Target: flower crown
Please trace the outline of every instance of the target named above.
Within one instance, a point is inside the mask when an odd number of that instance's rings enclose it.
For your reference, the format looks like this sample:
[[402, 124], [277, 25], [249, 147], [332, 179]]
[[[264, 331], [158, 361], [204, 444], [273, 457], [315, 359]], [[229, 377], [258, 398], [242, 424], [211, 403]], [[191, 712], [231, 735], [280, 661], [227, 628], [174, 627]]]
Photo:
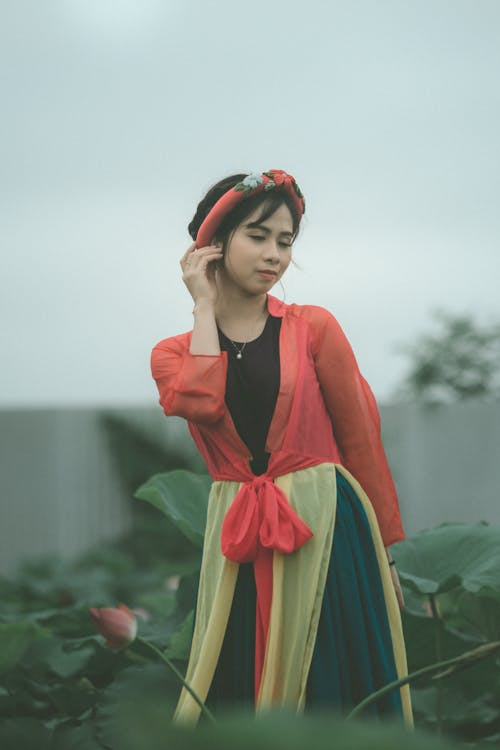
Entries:
[[282, 170], [269, 170], [260, 174], [252, 173], [225, 193], [214, 205], [201, 224], [196, 237], [196, 247], [200, 248], [210, 244], [221, 221], [241, 200], [265, 190], [279, 189], [286, 190], [292, 198], [300, 220], [305, 210], [305, 200], [293, 176]]

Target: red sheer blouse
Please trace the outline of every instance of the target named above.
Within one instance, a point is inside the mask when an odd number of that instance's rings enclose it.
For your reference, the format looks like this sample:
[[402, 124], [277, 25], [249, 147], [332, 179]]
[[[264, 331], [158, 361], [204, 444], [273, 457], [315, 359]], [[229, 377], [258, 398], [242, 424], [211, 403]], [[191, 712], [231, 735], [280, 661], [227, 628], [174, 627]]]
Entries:
[[[360, 483], [373, 505], [385, 546], [406, 538], [401, 523], [398, 499], [381, 438], [379, 411], [371, 389], [361, 374], [351, 347], [337, 320], [325, 309], [319, 306], [287, 304], [268, 294], [267, 301], [269, 314], [282, 318], [280, 337], [280, 388], [267, 438], [266, 449], [271, 455], [268, 471], [273, 477], [291, 470], [328, 461], [344, 465]], [[223, 351], [218, 355], [191, 354], [189, 350], [192, 331], [159, 341], [151, 352], [151, 370], [159, 391], [159, 401], [166, 415], [176, 415], [186, 419], [192, 436], [214, 480], [250, 481], [255, 478], [249, 467], [250, 453], [237, 432], [225, 401], [227, 352]]]

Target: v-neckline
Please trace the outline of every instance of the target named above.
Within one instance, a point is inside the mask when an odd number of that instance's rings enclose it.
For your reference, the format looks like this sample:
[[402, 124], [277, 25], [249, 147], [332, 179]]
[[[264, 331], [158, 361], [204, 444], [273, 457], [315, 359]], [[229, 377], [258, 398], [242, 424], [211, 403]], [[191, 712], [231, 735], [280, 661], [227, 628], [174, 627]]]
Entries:
[[227, 336], [218, 324], [217, 327], [218, 330], [226, 340], [236, 345], [241, 345], [246, 347], [258, 341], [264, 334], [269, 326], [270, 318], [276, 316], [272, 316], [268, 310], [268, 314], [263, 328], [259, 335], [255, 338], [249, 341], [245, 342], [234, 340]]
[[[267, 298], [268, 320], [270, 316], [283, 318], [282, 324], [280, 328], [279, 337], [280, 382], [278, 394], [269, 426], [266, 438], [264, 450], [269, 453], [269, 436], [273, 434], [273, 428], [276, 422], [277, 416], [281, 411], [285, 394], [283, 388], [283, 383], [288, 382], [287, 378], [288, 372], [286, 368], [287, 364], [284, 357], [284, 350], [283, 343], [284, 339], [285, 321], [284, 309], [280, 309], [279, 305], [284, 304], [277, 299], [268, 294]], [[248, 468], [250, 472], [249, 460], [254, 458], [245, 443], [240, 436], [237, 430], [229, 409], [226, 404], [224, 420], [227, 428], [232, 437], [233, 444], [239, 448], [239, 452], [248, 463]]]

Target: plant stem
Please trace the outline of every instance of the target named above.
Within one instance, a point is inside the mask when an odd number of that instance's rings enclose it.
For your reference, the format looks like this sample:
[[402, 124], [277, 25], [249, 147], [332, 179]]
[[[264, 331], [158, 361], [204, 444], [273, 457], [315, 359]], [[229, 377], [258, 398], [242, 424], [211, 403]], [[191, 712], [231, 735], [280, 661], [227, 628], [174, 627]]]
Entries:
[[199, 706], [201, 710], [208, 720], [215, 724], [216, 722], [214, 716], [183, 677], [168, 657], [167, 657], [155, 646], [141, 637], [136, 637], [135, 640], [146, 646], [157, 654], [176, 676], [177, 677]]
[[422, 668], [406, 676], [388, 684], [382, 688], [368, 696], [362, 701], [350, 712], [346, 718], [348, 720], [353, 718], [359, 714], [369, 705], [377, 701], [382, 697], [391, 692], [404, 685], [415, 681], [421, 677], [438, 671], [443, 668], [448, 667], [442, 674], [437, 675], [432, 679], [440, 679], [454, 672], [459, 668], [465, 668], [484, 658], [488, 657], [495, 652], [500, 650], [500, 641], [484, 644], [477, 648], [456, 657], [433, 664]]
[[[437, 662], [441, 662], [443, 658], [442, 635], [442, 622], [439, 611], [436, 595], [432, 593], [429, 596], [431, 608], [435, 626], [435, 655]], [[437, 731], [438, 736], [442, 736], [443, 710], [443, 687], [442, 682], [438, 682], [436, 696], [436, 709]]]

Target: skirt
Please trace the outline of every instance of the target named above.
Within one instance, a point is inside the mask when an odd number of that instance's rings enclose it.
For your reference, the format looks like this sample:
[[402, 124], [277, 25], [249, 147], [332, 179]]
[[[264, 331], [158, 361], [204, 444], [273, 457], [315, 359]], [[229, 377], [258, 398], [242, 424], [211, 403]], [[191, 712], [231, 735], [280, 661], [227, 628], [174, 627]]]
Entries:
[[[344, 715], [369, 694], [397, 678], [392, 642], [379, 568], [368, 519], [356, 494], [342, 474], [336, 469], [337, 489], [337, 508], [332, 548], [317, 635], [307, 685], [305, 710], [330, 709]], [[233, 709], [252, 709], [254, 702], [255, 613], [256, 593], [252, 563], [240, 564], [234, 598], [221, 652], [206, 703], [213, 713]], [[396, 690], [366, 709], [364, 716], [373, 717], [402, 716], [400, 692]]]

